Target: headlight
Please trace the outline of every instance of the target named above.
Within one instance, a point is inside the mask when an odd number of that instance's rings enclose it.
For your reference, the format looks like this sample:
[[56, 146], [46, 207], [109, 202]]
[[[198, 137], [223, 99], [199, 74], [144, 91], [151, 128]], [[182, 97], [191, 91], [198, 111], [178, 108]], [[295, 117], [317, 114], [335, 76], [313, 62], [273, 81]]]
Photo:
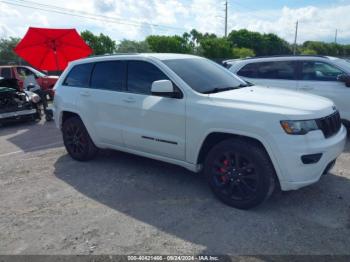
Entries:
[[311, 131], [316, 130], [320, 129], [319, 128], [315, 120], [306, 120], [296, 121], [292, 121], [286, 120], [288, 121], [281, 121], [281, 125], [284, 130], [287, 134], [298, 135], [302, 135], [306, 134]]
[[39, 96], [36, 94], [31, 94], [30, 98], [33, 103], [38, 103], [40, 100], [40, 96]]

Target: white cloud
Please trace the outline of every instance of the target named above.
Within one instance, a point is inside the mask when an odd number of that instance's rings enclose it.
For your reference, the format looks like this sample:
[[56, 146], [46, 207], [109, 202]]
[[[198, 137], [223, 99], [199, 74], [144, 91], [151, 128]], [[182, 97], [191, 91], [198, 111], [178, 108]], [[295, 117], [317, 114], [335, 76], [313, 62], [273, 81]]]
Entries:
[[309, 40], [319, 40], [332, 41], [334, 38], [335, 30], [338, 29], [339, 38], [349, 42], [350, 38], [350, 19], [346, 19], [346, 18], [350, 11], [350, 5], [342, 5], [344, 6], [330, 7], [321, 7], [308, 6], [301, 8], [293, 9], [288, 7], [284, 7], [280, 10], [271, 10], [255, 12], [243, 14], [235, 14], [234, 19], [230, 19], [230, 24], [233, 29], [247, 28], [251, 30], [268, 33], [272, 32], [277, 34], [290, 42], [294, 41], [295, 24], [297, 20], [299, 21], [298, 40], [299, 43]]
[[101, 12], [110, 12], [115, 10], [116, 6], [116, 1], [114, 0], [95, 0], [94, 3], [95, 7]]
[[[222, 36], [224, 29], [223, 10], [224, 6], [221, 1], [213, 0], [108, 0], [84, 0], [82, 5], [82, 0], [63, 0], [59, 2], [52, 0], [40, 0], [40, 3], [50, 5], [59, 5], [64, 8], [76, 10], [76, 15], [80, 15], [84, 12], [107, 16], [115, 19], [113, 23], [104, 21], [64, 15], [56, 13], [51, 13], [0, 3], [1, 14], [0, 19], [0, 37], [9, 36], [23, 36], [29, 26], [65, 28], [76, 28], [80, 31], [88, 29], [96, 33], [103, 33], [109, 35], [115, 40], [128, 39], [135, 39], [139, 40], [150, 34], [181, 34], [194, 28], [200, 31], [214, 33]], [[292, 43], [294, 37], [295, 20], [299, 20], [299, 43], [308, 40], [325, 40], [332, 41], [336, 27], [338, 31], [339, 40], [350, 41], [350, 19], [346, 18], [350, 11], [350, 5], [345, 3], [339, 6], [332, 5], [323, 7], [308, 6], [301, 8], [284, 7], [280, 9], [261, 10], [252, 12], [229, 12], [229, 30], [245, 28], [256, 31], [268, 33], [272, 31]], [[156, 24], [164, 26], [151, 26]]]

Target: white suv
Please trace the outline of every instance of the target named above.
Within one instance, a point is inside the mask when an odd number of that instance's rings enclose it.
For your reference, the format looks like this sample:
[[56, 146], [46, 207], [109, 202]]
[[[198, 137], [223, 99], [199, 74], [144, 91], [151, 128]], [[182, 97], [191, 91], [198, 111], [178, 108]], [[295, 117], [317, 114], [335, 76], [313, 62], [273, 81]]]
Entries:
[[323, 174], [327, 173], [333, 165], [345, 146], [346, 130], [341, 123], [338, 111], [330, 100], [312, 95], [255, 86], [251, 86], [221, 66], [204, 58], [189, 55], [171, 54], [139, 54], [135, 55], [119, 55], [89, 58], [71, 63], [57, 82], [54, 104], [56, 126], [62, 130], [64, 143], [68, 152], [74, 159], [82, 161], [88, 160], [95, 156], [99, 148], [115, 149], [179, 165], [196, 172], [203, 171], [215, 195], [225, 203], [238, 208], [248, 208], [258, 205], [271, 194], [276, 185], [283, 190], [293, 190], [317, 182]]
[[319, 56], [277, 56], [275, 57], [251, 58], [240, 60], [229, 60], [224, 62], [229, 70], [243, 78], [245, 80], [255, 84], [292, 90], [307, 92], [329, 98], [335, 103], [345, 124], [350, 128], [350, 61], [333, 57]]

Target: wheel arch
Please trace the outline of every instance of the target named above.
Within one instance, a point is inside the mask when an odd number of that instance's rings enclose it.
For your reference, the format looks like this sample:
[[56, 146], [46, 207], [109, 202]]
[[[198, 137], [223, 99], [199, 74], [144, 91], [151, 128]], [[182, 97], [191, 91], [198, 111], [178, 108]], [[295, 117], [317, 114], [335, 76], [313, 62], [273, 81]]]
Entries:
[[82, 120], [79, 114], [75, 112], [67, 110], [63, 111], [62, 111], [60, 115], [60, 119], [59, 124], [60, 129], [61, 129], [64, 122], [68, 119], [72, 117], [77, 117]]
[[218, 143], [231, 138], [235, 138], [245, 140], [260, 146], [264, 150], [268, 156], [275, 171], [277, 177], [278, 186], [280, 186], [280, 180], [283, 180], [281, 172], [276, 159], [273, 154], [271, 149], [268, 145], [266, 141], [258, 137], [249, 135], [244, 135], [230, 132], [222, 131], [215, 131], [208, 134], [204, 139], [201, 144], [197, 157], [196, 164], [201, 166], [205, 160], [206, 156], [211, 149]]

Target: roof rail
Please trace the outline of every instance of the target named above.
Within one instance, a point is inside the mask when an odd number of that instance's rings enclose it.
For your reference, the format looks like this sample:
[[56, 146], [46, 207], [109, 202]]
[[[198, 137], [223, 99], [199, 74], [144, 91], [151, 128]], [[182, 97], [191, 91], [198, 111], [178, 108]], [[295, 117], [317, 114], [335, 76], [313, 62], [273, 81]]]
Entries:
[[268, 58], [289, 57], [317, 57], [329, 59], [329, 56], [321, 55], [272, 55], [270, 56], [259, 56], [253, 57], [243, 58], [244, 60], [248, 59], [263, 58]]
[[123, 55], [138, 55], [141, 53], [112, 53], [114, 54], [109, 54], [97, 55], [93, 55], [86, 58], [104, 57], [112, 56]]

